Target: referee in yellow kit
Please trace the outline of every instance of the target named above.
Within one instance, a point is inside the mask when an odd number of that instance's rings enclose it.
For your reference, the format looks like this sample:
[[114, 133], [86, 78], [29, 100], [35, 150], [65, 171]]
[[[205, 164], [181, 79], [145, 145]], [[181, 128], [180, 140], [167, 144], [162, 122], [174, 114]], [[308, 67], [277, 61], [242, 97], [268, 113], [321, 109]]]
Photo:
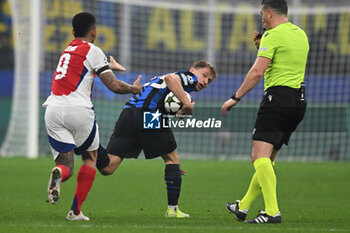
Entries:
[[[241, 98], [257, 85], [264, 75], [264, 86], [265, 94], [261, 103], [258, 111], [252, 138], [253, 139], [251, 156], [255, 170], [254, 174], [247, 192], [242, 200], [238, 200], [234, 203], [228, 203], [226, 207], [229, 212], [234, 214], [238, 221], [244, 221], [252, 202], [262, 193], [265, 205], [265, 210], [261, 211], [257, 217], [244, 222], [247, 223], [281, 223], [281, 214], [278, 207], [276, 191], [276, 177], [273, 166], [277, 153], [283, 144], [287, 145], [291, 135], [295, 130], [297, 126], [303, 119], [306, 107], [304, 79], [306, 63], [309, 50], [308, 38], [304, 31], [297, 26], [291, 23], [287, 18], [288, 8], [286, 0], [262, 0], [260, 12], [262, 18], [262, 22], [266, 30], [261, 39], [257, 57], [253, 65], [247, 74], [239, 89], [222, 105], [222, 115], [225, 116], [228, 111], [239, 102]], [[257, 40], [257, 34], [254, 39]]]

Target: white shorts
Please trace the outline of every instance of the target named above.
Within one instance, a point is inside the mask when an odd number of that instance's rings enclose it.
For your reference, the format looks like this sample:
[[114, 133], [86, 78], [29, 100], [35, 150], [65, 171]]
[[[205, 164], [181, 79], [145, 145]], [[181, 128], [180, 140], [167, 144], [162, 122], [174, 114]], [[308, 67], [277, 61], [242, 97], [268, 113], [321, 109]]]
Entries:
[[48, 105], [45, 114], [45, 123], [51, 149], [54, 159], [56, 159], [59, 153], [65, 153], [74, 149], [75, 154], [81, 154], [87, 151], [93, 151], [98, 149], [99, 145], [99, 135], [98, 126], [95, 120], [95, 115], [94, 110], [86, 107], [74, 106], [70, 106]]

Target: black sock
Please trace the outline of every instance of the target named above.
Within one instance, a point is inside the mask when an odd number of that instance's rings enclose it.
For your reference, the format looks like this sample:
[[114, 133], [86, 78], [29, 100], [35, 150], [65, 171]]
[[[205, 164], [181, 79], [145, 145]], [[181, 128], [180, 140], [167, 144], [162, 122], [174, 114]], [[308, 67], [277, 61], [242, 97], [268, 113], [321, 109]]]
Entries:
[[106, 152], [105, 147], [104, 149], [100, 143], [98, 150], [98, 154], [97, 158], [96, 167], [100, 170], [108, 166], [110, 162], [110, 159], [109, 159], [107, 151]]
[[174, 164], [167, 164], [165, 170], [165, 184], [166, 182], [168, 201], [168, 205], [177, 205], [180, 193], [181, 185], [182, 178], [181, 177], [180, 165]]

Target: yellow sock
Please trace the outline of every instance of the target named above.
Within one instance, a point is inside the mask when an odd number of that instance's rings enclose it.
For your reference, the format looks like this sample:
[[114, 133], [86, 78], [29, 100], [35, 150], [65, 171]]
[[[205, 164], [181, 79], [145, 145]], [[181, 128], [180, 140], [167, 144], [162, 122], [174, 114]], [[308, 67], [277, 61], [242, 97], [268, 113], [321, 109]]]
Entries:
[[[258, 197], [261, 192], [261, 188], [258, 182], [256, 175], [256, 173], [255, 172], [251, 180], [250, 185], [247, 192], [240, 202], [239, 205], [239, 209], [243, 210], [244, 209], [249, 209], [253, 201]], [[275, 161], [274, 161], [272, 163], [271, 161], [273, 168], [275, 165]]]
[[257, 179], [256, 173], [255, 173], [252, 178], [247, 192], [243, 198], [239, 203], [239, 209], [243, 210], [244, 209], [249, 209], [253, 201], [260, 195], [261, 191], [261, 189]]
[[259, 184], [261, 188], [265, 204], [265, 210], [268, 215], [273, 216], [277, 214], [279, 210], [278, 208], [276, 190], [276, 176], [270, 159], [268, 158], [260, 158], [256, 160], [255, 159], [254, 165], [256, 172], [256, 176]]

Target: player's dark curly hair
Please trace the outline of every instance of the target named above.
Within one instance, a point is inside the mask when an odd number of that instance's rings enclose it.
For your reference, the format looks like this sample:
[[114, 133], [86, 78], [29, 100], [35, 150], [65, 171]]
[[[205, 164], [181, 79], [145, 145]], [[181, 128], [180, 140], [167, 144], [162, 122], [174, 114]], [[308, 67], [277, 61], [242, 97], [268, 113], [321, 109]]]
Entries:
[[264, 9], [264, 10], [271, 9], [277, 13], [285, 15], [289, 14], [288, 13], [288, 8], [287, 1], [285, 0], [262, 0], [261, 6], [262, 5]]
[[87, 36], [87, 35], [91, 29], [95, 26], [96, 22], [96, 21], [95, 17], [91, 14], [86, 12], [82, 12], [77, 14], [73, 17], [72, 24], [74, 32], [74, 36], [78, 38]]

